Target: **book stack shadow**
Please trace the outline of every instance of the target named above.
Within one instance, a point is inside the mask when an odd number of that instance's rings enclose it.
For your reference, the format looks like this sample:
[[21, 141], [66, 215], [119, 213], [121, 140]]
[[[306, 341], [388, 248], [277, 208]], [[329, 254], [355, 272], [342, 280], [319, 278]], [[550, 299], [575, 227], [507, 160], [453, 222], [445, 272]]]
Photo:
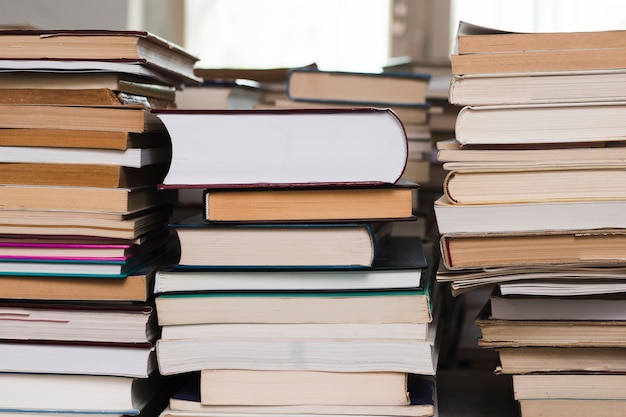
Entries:
[[181, 257], [175, 264], [157, 271], [155, 284], [157, 317], [163, 331], [156, 348], [158, 368], [164, 376], [183, 375], [187, 384], [172, 396], [162, 416], [279, 416], [312, 414], [327, 415], [430, 416], [436, 412], [435, 377], [437, 362], [437, 327], [433, 263], [424, 254], [420, 238], [391, 234], [393, 222], [415, 222], [414, 207], [418, 185], [402, 178], [407, 156], [407, 139], [401, 122], [391, 110], [368, 108], [306, 108], [297, 109], [231, 110], [157, 110], [172, 139], [172, 163], [161, 189], [204, 189], [203, 205], [189, 217], [169, 224], [178, 236]]
[[450, 89], [450, 102], [461, 106], [456, 125], [456, 139], [439, 143], [438, 157], [448, 172], [444, 184], [444, 194], [434, 205], [443, 259], [436, 280], [450, 283], [455, 296], [488, 284], [494, 289], [475, 322], [480, 330], [479, 345], [497, 351], [500, 363], [495, 372], [512, 376], [514, 394], [523, 416], [618, 416], [626, 410], [624, 321], [626, 264], [624, 255], [626, 240], [624, 216], [626, 183], [623, 179], [626, 129], [623, 123], [626, 105], [615, 80], [625, 75], [620, 58], [625, 47], [621, 31], [570, 33], [511, 33], [461, 23], [457, 37], [458, 51], [452, 55], [453, 78]]
[[[159, 334], [152, 297], [153, 272], [171, 256], [167, 224], [174, 196], [157, 189], [169, 165], [171, 149], [166, 130], [149, 109], [175, 105], [175, 89], [193, 78], [194, 57], [169, 42], [144, 32], [9, 30], [0, 32], [0, 199], [0, 415], [126, 415], [158, 413], [164, 405], [158, 395], [166, 386], [156, 367], [154, 343]], [[177, 66], [166, 64], [173, 58]]]

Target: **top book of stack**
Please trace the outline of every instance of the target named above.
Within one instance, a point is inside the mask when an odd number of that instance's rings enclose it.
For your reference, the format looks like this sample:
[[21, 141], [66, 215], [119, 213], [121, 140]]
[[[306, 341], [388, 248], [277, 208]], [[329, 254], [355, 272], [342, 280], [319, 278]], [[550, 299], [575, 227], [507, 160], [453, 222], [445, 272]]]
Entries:
[[458, 32], [456, 52], [451, 55], [452, 72], [456, 75], [486, 73], [511, 73], [608, 70], [613, 69], [626, 68], [626, 30], [575, 32], [543, 32], [527, 33], [507, 32], [460, 22]]
[[199, 59], [173, 43], [148, 32], [138, 31], [103, 30], [50, 30], [27, 29], [23, 30], [0, 30], [0, 55], [4, 61], [10, 60], [13, 68], [30, 68], [31, 64], [38, 67], [57, 68], [68, 68], [87, 67], [89, 63], [101, 63], [102, 67], [113, 68], [112, 64], [127, 64], [149, 68], [168, 76], [178, 84], [197, 83], [202, 80], [194, 74], [194, 65]]

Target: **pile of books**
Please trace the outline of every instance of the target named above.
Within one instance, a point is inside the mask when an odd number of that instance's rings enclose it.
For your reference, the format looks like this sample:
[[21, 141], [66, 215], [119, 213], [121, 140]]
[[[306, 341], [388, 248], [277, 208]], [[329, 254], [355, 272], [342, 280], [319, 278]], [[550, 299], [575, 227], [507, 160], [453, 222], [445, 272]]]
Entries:
[[159, 332], [151, 299], [151, 279], [156, 268], [168, 259], [167, 223], [173, 200], [171, 194], [157, 189], [172, 156], [167, 132], [149, 108], [174, 106], [176, 88], [193, 79], [195, 58], [173, 44], [147, 33], [112, 31], [74, 31], [8, 30], [0, 32], [0, 202], [0, 363], [0, 410], [35, 415], [86, 413], [118, 415], [158, 410], [158, 393], [166, 387], [157, 371], [153, 346]]
[[478, 344], [498, 351], [501, 364], [497, 372], [512, 375], [514, 392], [524, 417], [544, 415], [558, 416], [621, 415], [626, 405], [623, 325], [626, 302], [624, 295], [626, 224], [622, 218], [626, 204], [624, 173], [626, 103], [618, 79], [625, 76], [623, 61], [626, 31], [567, 33], [508, 33], [461, 23], [458, 36], [458, 53], [451, 55], [454, 75], [450, 90], [450, 101], [463, 106], [457, 119], [456, 140], [439, 144], [439, 156], [448, 172], [444, 185], [444, 195], [434, 205], [441, 240], [442, 266], [437, 275], [439, 281], [451, 281], [453, 291], [458, 294], [483, 285], [494, 285], [494, 291], [476, 321], [482, 334]]
[[271, 415], [316, 414], [323, 415], [430, 416], [436, 412], [435, 377], [437, 362], [437, 327], [433, 265], [424, 255], [420, 239], [390, 235], [392, 223], [416, 221], [413, 212], [418, 185], [402, 178], [407, 156], [407, 138], [401, 122], [391, 110], [366, 108], [156, 111], [172, 137], [173, 160], [161, 189], [203, 189], [203, 207], [189, 218], [170, 224], [180, 240], [180, 259], [169, 268], [159, 268], [156, 277], [156, 311], [163, 333], [156, 346], [159, 370], [165, 376], [184, 375], [188, 383], [172, 397], [163, 416]]

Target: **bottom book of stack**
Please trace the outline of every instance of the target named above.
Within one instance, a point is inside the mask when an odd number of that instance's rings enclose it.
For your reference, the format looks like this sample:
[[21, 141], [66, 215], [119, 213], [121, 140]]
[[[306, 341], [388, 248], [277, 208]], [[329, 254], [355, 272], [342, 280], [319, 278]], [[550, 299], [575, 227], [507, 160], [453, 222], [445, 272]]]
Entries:
[[171, 398], [161, 417], [226, 417], [231, 416], [254, 417], [292, 417], [306, 415], [341, 416], [378, 416], [423, 417], [434, 416], [436, 409], [436, 390], [435, 377], [391, 372], [371, 373], [346, 373], [307, 371], [228, 371], [208, 370], [192, 374], [185, 384]]

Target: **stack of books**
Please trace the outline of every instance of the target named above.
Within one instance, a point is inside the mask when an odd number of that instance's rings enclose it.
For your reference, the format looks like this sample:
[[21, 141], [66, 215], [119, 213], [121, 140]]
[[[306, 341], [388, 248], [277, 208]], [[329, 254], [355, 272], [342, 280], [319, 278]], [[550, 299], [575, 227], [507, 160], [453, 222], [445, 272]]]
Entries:
[[418, 185], [402, 178], [407, 156], [407, 138], [401, 122], [391, 110], [368, 108], [312, 108], [255, 110], [157, 111], [172, 138], [173, 160], [161, 188], [194, 188], [204, 190], [204, 207], [190, 218], [171, 224], [180, 242], [180, 257], [176, 264], [157, 271], [155, 304], [162, 335], [157, 344], [157, 362], [162, 375], [188, 375], [190, 387], [173, 396], [164, 415], [214, 416], [233, 413], [254, 415], [308, 413], [331, 415], [359, 414], [380, 415], [433, 415], [436, 407], [434, 386], [437, 361], [437, 325], [432, 266], [424, 255], [420, 239], [390, 235], [392, 223], [416, 221], [413, 211]]
[[441, 239], [442, 268], [438, 273], [438, 281], [452, 281], [453, 292], [460, 293], [482, 285], [495, 284], [494, 291], [476, 321], [481, 331], [479, 345], [498, 350], [501, 363], [499, 372], [513, 375], [513, 387], [524, 417], [544, 415], [561, 416], [620, 415], [626, 406], [626, 394], [621, 383], [625, 369], [620, 359], [626, 353], [622, 329], [624, 321], [625, 230], [622, 214], [626, 205], [623, 175], [626, 129], [622, 121], [626, 106], [615, 77], [623, 76], [624, 31], [569, 33], [507, 33], [461, 23], [458, 38], [458, 53], [451, 56], [454, 75], [450, 90], [451, 101], [462, 106], [456, 123], [456, 140], [440, 143], [439, 156], [448, 172], [444, 185], [444, 194], [434, 207]]
[[147, 33], [119, 31], [74, 31], [8, 30], [0, 32], [1, 99], [0, 104], [0, 271], [1, 322], [0, 411], [27, 412], [38, 415], [71, 413], [136, 414], [159, 404], [155, 395], [166, 387], [155, 366], [154, 343], [159, 333], [151, 297], [151, 279], [156, 268], [168, 258], [168, 222], [173, 196], [157, 189], [172, 156], [167, 132], [149, 108], [174, 106], [176, 89], [193, 78], [195, 58], [173, 44]]

